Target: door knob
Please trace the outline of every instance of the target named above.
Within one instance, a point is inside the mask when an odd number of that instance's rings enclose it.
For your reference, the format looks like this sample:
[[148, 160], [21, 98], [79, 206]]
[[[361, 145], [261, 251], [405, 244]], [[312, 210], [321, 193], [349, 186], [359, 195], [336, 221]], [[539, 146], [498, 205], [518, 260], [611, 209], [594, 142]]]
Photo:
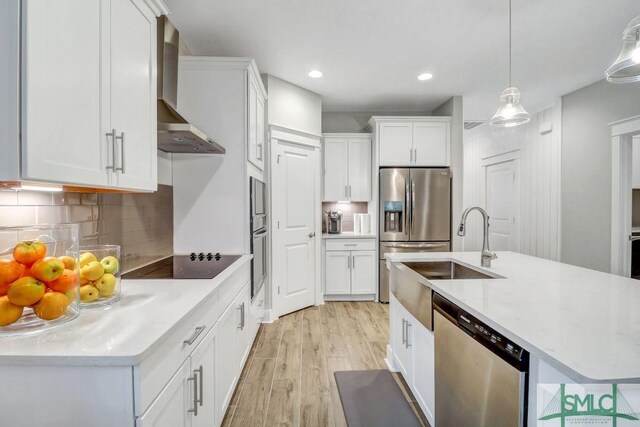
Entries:
[[315, 237], [315, 232], [310, 232], [308, 235], [309, 238], [311, 238]]

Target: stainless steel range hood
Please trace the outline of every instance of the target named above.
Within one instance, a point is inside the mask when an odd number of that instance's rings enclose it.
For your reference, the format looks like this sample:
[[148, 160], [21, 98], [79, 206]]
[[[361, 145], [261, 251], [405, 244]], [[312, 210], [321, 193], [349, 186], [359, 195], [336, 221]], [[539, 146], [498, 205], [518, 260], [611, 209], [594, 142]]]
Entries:
[[161, 16], [157, 18], [158, 44], [158, 52], [157, 56], [158, 64], [157, 112], [158, 118], [157, 130], [158, 134], [158, 149], [165, 152], [176, 153], [197, 153], [224, 154], [226, 149], [210, 138], [202, 131], [186, 120], [176, 111], [178, 78], [179, 38], [179, 33], [166, 16]]

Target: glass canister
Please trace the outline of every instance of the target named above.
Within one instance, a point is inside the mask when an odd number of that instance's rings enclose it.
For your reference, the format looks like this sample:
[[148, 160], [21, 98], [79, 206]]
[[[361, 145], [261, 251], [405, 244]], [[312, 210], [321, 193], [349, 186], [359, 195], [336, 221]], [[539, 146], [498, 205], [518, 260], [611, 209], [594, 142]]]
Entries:
[[80, 299], [82, 308], [98, 307], [110, 305], [120, 300], [121, 294], [120, 265], [120, 245], [92, 245], [80, 247], [79, 265], [80, 271]]
[[17, 227], [0, 227], [0, 336], [24, 335], [41, 332], [63, 324], [76, 318], [80, 311], [79, 290], [80, 279], [78, 267], [79, 245], [79, 229], [77, 224], [63, 224], [59, 225], [40, 225]]

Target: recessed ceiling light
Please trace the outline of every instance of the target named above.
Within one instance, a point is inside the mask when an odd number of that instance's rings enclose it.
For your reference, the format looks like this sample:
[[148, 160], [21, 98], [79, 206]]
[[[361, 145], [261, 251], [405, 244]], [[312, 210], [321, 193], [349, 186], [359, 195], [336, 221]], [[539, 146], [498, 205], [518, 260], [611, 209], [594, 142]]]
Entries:
[[323, 74], [321, 71], [317, 70], [313, 70], [308, 73], [309, 77], [314, 78], [320, 78], [324, 75]]
[[423, 81], [429, 80], [434, 76], [430, 73], [423, 73], [417, 76], [418, 80]]

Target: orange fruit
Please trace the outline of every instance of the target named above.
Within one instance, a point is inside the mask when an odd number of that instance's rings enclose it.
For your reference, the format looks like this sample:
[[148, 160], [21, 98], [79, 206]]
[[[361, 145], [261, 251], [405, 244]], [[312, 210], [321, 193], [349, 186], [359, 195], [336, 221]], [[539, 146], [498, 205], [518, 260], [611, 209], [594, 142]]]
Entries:
[[33, 308], [35, 314], [42, 319], [47, 320], [53, 320], [62, 316], [69, 304], [69, 299], [64, 293], [56, 292], [47, 292], [42, 298]]
[[17, 321], [22, 315], [23, 311], [23, 307], [15, 305], [10, 302], [6, 296], [2, 296], [0, 299], [0, 326], [6, 326], [11, 324]]
[[13, 254], [14, 259], [18, 262], [27, 265], [31, 265], [36, 261], [45, 257], [46, 253], [46, 246], [41, 242], [37, 240], [33, 241], [24, 241], [19, 243], [14, 247]]
[[75, 271], [67, 269], [65, 269], [60, 277], [57, 279], [46, 283], [46, 286], [51, 290], [63, 293], [75, 287], [76, 286], [77, 278]]
[[[22, 272], [22, 268], [20, 264], [14, 260], [0, 259], [0, 287], [10, 284], [19, 278]], [[0, 288], [0, 294], [5, 296], [6, 290], [3, 294]]]
[[23, 277], [12, 283], [7, 293], [7, 296], [10, 302], [19, 306], [29, 306], [34, 304], [40, 300], [45, 293], [45, 285], [36, 279], [31, 277]]
[[75, 265], [76, 263], [74, 258], [70, 256], [61, 256], [57, 258], [64, 263], [65, 269], [73, 270], [75, 269]]

